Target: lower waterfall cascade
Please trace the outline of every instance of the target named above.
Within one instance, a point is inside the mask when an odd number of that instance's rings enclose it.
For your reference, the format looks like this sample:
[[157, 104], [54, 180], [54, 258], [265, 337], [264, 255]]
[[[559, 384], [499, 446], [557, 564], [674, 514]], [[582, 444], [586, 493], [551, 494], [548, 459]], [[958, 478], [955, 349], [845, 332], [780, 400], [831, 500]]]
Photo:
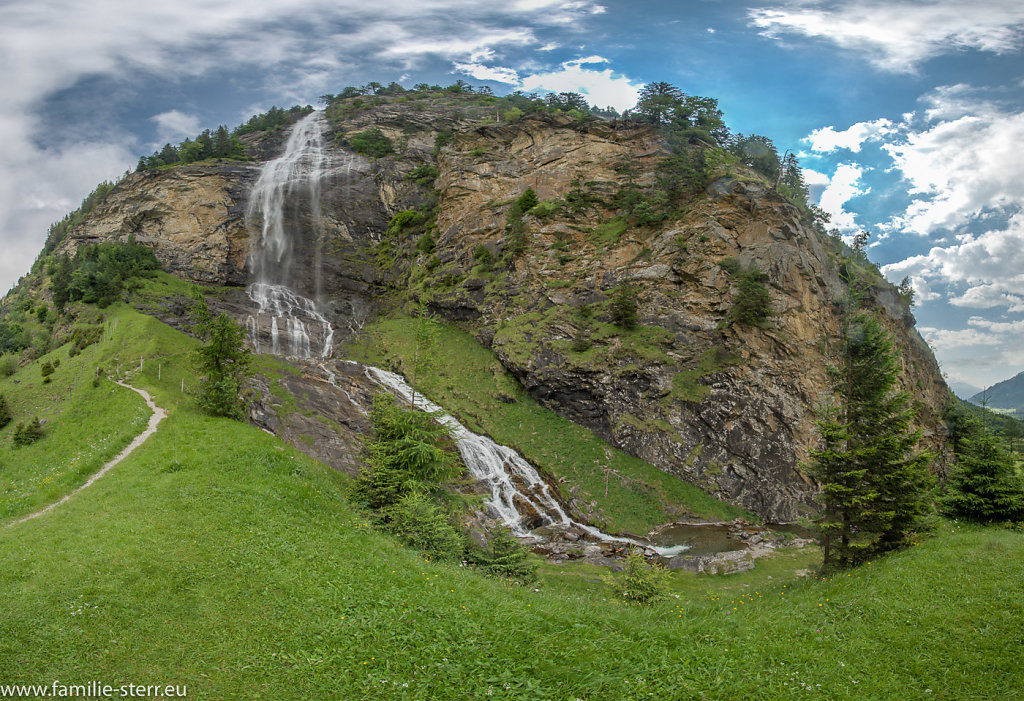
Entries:
[[370, 366], [364, 366], [367, 377], [416, 408], [434, 414], [436, 420], [449, 429], [467, 468], [474, 477], [490, 489], [490, 497], [485, 503], [491, 514], [501, 520], [517, 537], [535, 537], [523, 524], [524, 516], [517, 504], [524, 504], [541, 516], [545, 526], [564, 526], [579, 529], [600, 541], [627, 544], [655, 551], [663, 557], [672, 557], [689, 549], [687, 545], [658, 546], [632, 538], [610, 535], [592, 526], [573, 520], [553, 496], [549, 485], [531, 464], [511, 448], [498, 444], [488, 437], [475, 434], [441, 408], [418, 393], [398, 374]]

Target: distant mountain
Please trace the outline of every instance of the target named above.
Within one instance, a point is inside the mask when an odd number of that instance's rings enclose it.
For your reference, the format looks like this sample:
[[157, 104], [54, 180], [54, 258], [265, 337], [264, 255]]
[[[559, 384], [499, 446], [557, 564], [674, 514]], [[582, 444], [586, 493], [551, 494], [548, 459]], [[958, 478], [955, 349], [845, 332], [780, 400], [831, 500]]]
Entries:
[[948, 385], [955, 395], [961, 399], [968, 400], [976, 394], [981, 392], [982, 388], [960, 381], [955, 381], [949, 380]]
[[1024, 371], [1012, 378], [998, 383], [985, 390], [971, 396], [970, 401], [976, 404], [982, 404], [983, 399], [987, 398], [987, 404], [988, 408], [1022, 411], [1024, 407]]

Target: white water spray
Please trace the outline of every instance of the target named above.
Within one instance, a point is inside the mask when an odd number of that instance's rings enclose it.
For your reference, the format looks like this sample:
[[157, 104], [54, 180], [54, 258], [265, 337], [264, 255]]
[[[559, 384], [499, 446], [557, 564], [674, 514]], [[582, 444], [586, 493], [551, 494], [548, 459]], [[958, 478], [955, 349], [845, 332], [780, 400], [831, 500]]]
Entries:
[[518, 537], [531, 537], [527, 521], [538, 516], [543, 525], [573, 527], [587, 533], [600, 541], [630, 544], [654, 550], [664, 557], [672, 557], [690, 548], [684, 545], [660, 547], [634, 539], [607, 534], [594, 527], [573, 520], [553, 496], [549, 486], [532, 465], [511, 448], [497, 444], [490, 438], [473, 433], [440, 407], [414, 391], [399, 375], [371, 366], [366, 366], [366, 376], [386, 388], [393, 394], [421, 409], [435, 414], [436, 420], [449, 429], [466, 466], [472, 475], [490, 489], [490, 497], [485, 503], [489, 510]]
[[[283, 155], [265, 164], [252, 190], [246, 217], [255, 238], [249, 260], [256, 280], [246, 292], [260, 310], [246, 321], [255, 350], [260, 353], [260, 334], [269, 324], [270, 352], [302, 358], [326, 358], [331, 354], [334, 331], [332, 326], [315, 301], [292, 290], [292, 264], [296, 242], [303, 236], [312, 238], [314, 245], [313, 277], [316, 298], [322, 295], [321, 262], [321, 183], [328, 160], [323, 135], [325, 123], [321, 113], [313, 112], [295, 124], [289, 136]], [[301, 212], [301, 216], [292, 216], [292, 209]]]

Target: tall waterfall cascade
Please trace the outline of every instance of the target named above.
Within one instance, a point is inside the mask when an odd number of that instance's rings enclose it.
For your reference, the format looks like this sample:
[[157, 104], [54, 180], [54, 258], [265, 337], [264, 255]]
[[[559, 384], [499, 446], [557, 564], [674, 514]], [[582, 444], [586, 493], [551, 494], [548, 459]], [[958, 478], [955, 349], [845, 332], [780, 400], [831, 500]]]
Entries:
[[[292, 269], [296, 245], [303, 238], [314, 243], [313, 277], [315, 297], [319, 300], [322, 294], [320, 250], [322, 234], [321, 215], [321, 183], [330, 161], [324, 139], [325, 120], [321, 112], [315, 111], [295, 124], [291, 131], [283, 155], [265, 164], [251, 192], [245, 219], [254, 238], [248, 262], [256, 280], [247, 288], [248, 297], [258, 305], [258, 311], [247, 319], [248, 332], [256, 351], [309, 359], [327, 357], [331, 354], [334, 332], [331, 323], [321, 311], [318, 302], [295, 291]], [[260, 337], [270, 337], [270, 348], [261, 348]]]

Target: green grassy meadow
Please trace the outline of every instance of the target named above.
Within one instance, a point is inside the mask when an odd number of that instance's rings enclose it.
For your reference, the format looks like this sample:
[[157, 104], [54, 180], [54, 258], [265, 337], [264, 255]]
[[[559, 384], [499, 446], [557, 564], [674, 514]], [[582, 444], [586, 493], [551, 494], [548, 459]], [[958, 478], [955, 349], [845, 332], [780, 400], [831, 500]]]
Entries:
[[[95, 352], [60, 363], [69, 373], [77, 360], [125, 366], [142, 352], [148, 359], [130, 382], [149, 391], [170, 414], [152, 438], [96, 483], [48, 515], [0, 529], [0, 683], [87, 683], [185, 684], [192, 699], [790, 699], [1019, 699], [1024, 611], [1024, 532], [943, 523], [935, 538], [831, 580], [796, 576], [819, 562], [817, 549], [783, 550], [745, 574], [718, 577], [674, 572], [669, 600], [643, 607], [624, 602], [602, 567], [542, 563], [539, 584], [526, 588], [452, 564], [428, 562], [381, 532], [345, 498], [347, 478], [246, 424], [198, 415], [187, 392], [189, 339], [148, 317], [119, 305], [109, 312], [117, 324]], [[102, 420], [98, 411], [78, 424], [54, 421], [44, 441], [86, 441]], [[4, 444], [1, 480], [13, 466], [25, 480], [34, 469]], [[117, 387], [111, 402], [132, 411], [137, 395]], [[71, 403], [91, 400], [81, 384]]]

